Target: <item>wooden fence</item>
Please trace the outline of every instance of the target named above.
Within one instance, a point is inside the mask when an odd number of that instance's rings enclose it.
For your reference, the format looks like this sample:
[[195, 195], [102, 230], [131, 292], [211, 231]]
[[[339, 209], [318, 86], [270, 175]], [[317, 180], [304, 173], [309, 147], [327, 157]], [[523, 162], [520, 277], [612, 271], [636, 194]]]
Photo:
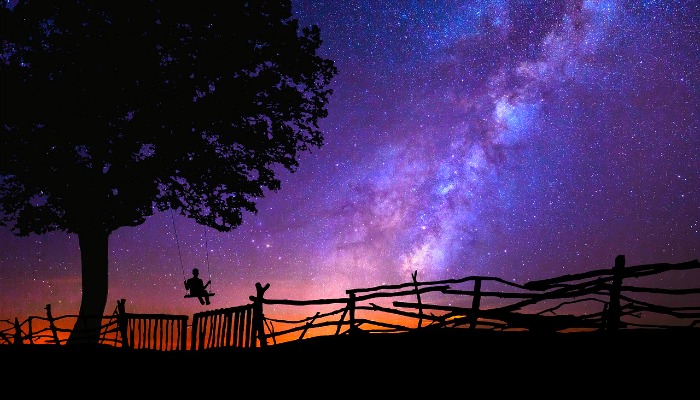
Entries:
[[[318, 312], [295, 320], [264, 318], [267, 328], [266, 337], [275, 343], [281, 337], [283, 341], [304, 339], [314, 330], [324, 330], [323, 334], [391, 333], [430, 328], [454, 328], [504, 330], [524, 330], [542, 332], [601, 331], [614, 334], [621, 329], [689, 329], [698, 327], [700, 315], [700, 265], [697, 260], [675, 264], [658, 264], [642, 265], [625, 268], [625, 259], [623, 255], [617, 257], [613, 268], [519, 284], [492, 277], [474, 276], [457, 279], [426, 282], [419, 282], [414, 272], [412, 282], [396, 285], [386, 285], [369, 288], [346, 290], [348, 298], [295, 301], [266, 299], [258, 296], [249, 299], [268, 305], [300, 307], [331, 305], [341, 305], [322, 313]], [[630, 279], [675, 272], [696, 271], [695, 288], [659, 288], [622, 285]], [[632, 295], [663, 295], [657, 301], [672, 300], [666, 305], [646, 301]], [[385, 305], [379, 304], [382, 299], [394, 299], [398, 297], [408, 300], [394, 300]]]
[[[316, 336], [369, 333], [394, 333], [422, 329], [452, 329], [525, 330], [537, 332], [602, 331], [612, 335], [623, 329], [696, 329], [700, 327], [700, 287], [670, 288], [624, 285], [632, 280], [655, 278], [657, 283], [664, 280], [665, 274], [676, 273], [687, 274], [687, 281], [700, 286], [700, 263], [696, 260], [674, 264], [663, 263], [625, 267], [625, 258], [620, 254], [611, 268], [519, 284], [494, 277], [474, 276], [448, 280], [419, 282], [415, 271], [409, 283], [346, 290], [346, 298], [302, 300], [268, 299], [264, 295], [269, 286], [256, 283], [256, 295], [250, 296], [251, 304], [197, 313], [193, 316], [188, 349], [187, 340], [188, 317], [183, 315], [131, 314], [124, 309], [125, 300], [120, 300], [113, 315], [101, 318], [106, 320], [101, 329], [101, 343], [123, 347], [162, 350], [199, 350], [221, 347], [260, 347]], [[0, 344], [46, 343], [65, 344], [59, 337], [66, 336], [70, 329], [61, 328], [61, 321], [69, 316], [54, 318], [51, 314], [51, 306], [46, 305], [47, 317], [29, 317], [25, 322], [2, 320], [8, 327], [0, 331]], [[271, 308], [288, 318], [274, 318], [264, 313]], [[48, 327], [35, 330], [37, 320], [46, 323]]]
[[[187, 325], [189, 317], [185, 315], [145, 314], [130, 313], [125, 310], [125, 298], [117, 301], [117, 306], [112, 316], [100, 316], [103, 322], [100, 331], [100, 344], [133, 349], [148, 349], [165, 351], [178, 350], [191, 350], [221, 347], [254, 347], [255, 339], [252, 330], [253, 304], [209, 311], [194, 314], [192, 326]], [[46, 307], [47, 317], [31, 316], [21, 324], [16, 318], [13, 323], [7, 320], [1, 321], [11, 326], [0, 331], [0, 345], [44, 344], [65, 345], [72, 328], [68, 328], [69, 321], [77, 320], [78, 315], [69, 315], [53, 318], [50, 304]], [[188, 335], [188, 327], [192, 328]]]

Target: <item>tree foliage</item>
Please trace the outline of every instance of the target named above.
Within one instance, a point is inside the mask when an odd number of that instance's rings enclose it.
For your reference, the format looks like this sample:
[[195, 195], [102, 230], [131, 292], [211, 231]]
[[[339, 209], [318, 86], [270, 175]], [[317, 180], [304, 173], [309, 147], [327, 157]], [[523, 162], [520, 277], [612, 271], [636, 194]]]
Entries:
[[156, 209], [179, 209], [185, 215], [224, 232], [241, 224], [243, 211], [256, 212], [255, 199], [280, 188], [276, 167], [296, 170], [299, 153], [324, 144], [318, 121], [327, 115], [326, 106], [332, 91], [327, 87], [336, 72], [333, 62], [315, 54], [321, 44], [319, 28], [312, 26], [299, 31], [298, 22], [292, 18], [290, 1], [210, 1], [187, 3], [166, 1], [49, 2], [28, 0], [2, 12], [1, 109], [2, 135], [0, 165], [0, 222], [11, 223], [16, 234], [43, 233], [57, 229], [79, 234], [82, 225], [98, 223], [106, 233], [125, 225], [139, 225]]

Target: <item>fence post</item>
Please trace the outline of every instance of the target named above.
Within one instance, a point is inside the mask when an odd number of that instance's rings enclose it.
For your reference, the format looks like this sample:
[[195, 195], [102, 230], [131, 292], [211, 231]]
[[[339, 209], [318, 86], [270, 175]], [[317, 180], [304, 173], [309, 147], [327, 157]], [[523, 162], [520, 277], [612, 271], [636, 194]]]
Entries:
[[355, 315], [356, 295], [354, 291], [349, 293], [349, 298], [347, 307], [348, 311], [349, 319], [348, 317], [349, 323], [349, 329], [348, 334], [354, 334], [357, 328], [355, 324]]
[[477, 324], [480, 305], [481, 295], [480, 291], [481, 291], [481, 278], [476, 278], [474, 282], [474, 290], [473, 301], [471, 311], [469, 316], [470, 330], [474, 330]]
[[621, 310], [620, 301], [620, 295], [623, 277], [625, 262], [625, 255], [618, 255], [615, 259], [615, 265], [613, 268], [613, 275], [612, 284], [610, 290], [610, 295], [609, 304], [607, 312], [607, 321], [606, 331], [612, 334], [616, 333], [620, 327]]
[[125, 305], [125, 299], [121, 299], [117, 301], [117, 328], [120, 333], [121, 337], [121, 344], [123, 348], [129, 348], [128, 331], [127, 327], [128, 323], [126, 316]]
[[187, 350], [187, 324], [188, 318], [187, 316], [183, 319], [179, 320], [180, 322], [180, 343], [179, 345], [181, 350]]
[[267, 339], [265, 338], [264, 325], [263, 300], [265, 291], [269, 288], [270, 284], [268, 282], [264, 287], [258, 282], [255, 284], [256, 288], [256, 297], [253, 306], [253, 339], [252, 344], [255, 345], [255, 340], [257, 339], [261, 347], [267, 347]]
[[196, 315], [194, 316], [193, 317], [193, 322], [191, 328], [190, 337], [191, 335], [190, 342], [190, 350], [195, 350], [199, 349], [197, 339], [198, 334], [199, 324], [200, 317]]
[[418, 324], [417, 328], [420, 329], [422, 326], [422, 322], [423, 314], [421, 298], [417, 281], [417, 270], [412, 273], [412, 278], [417, 298], [419, 317]]
[[27, 320], [28, 326], [28, 339], [30, 344], [34, 344], [33, 335], [34, 335], [33, 330], [33, 317], [30, 316]]
[[52, 334], [54, 342], [56, 345], [60, 345], [60, 341], [58, 337], [57, 328], [55, 325], [54, 319], [52, 315], [51, 309], [51, 305], [47, 304], [45, 308], [46, 309], [47, 317]]
[[15, 317], [14, 326], [15, 330], [14, 337], [14, 342], [12, 342], [16, 345], [20, 345], [24, 344], [21, 329], [21, 327], [17, 317]]

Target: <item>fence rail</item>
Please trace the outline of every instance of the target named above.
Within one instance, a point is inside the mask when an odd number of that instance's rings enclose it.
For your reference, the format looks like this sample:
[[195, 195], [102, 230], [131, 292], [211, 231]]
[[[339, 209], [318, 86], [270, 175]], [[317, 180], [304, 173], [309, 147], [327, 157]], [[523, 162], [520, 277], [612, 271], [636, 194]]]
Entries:
[[[193, 316], [188, 346], [188, 315], [136, 314], [126, 312], [123, 298], [111, 316], [100, 316], [104, 322], [100, 331], [101, 343], [120, 347], [162, 350], [200, 350], [222, 347], [260, 347], [317, 336], [371, 333], [393, 333], [424, 329], [446, 329], [525, 330], [537, 332], [598, 331], [614, 334], [623, 329], [697, 329], [700, 324], [700, 287], [668, 288], [622, 284], [633, 279], [655, 277], [662, 282], [666, 274], [700, 272], [698, 260], [674, 264], [653, 264], [625, 267], [625, 258], [620, 254], [611, 269], [602, 269], [519, 284], [494, 277], [472, 276], [459, 279], [419, 282], [414, 271], [411, 282], [347, 290], [345, 298], [302, 300], [270, 299], [263, 297], [269, 286], [256, 283], [256, 295], [250, 296], [251, 304], [197, 313]], [[64, 320], [78, 316], [52, 317], [51, 306], [46, 305], [46, 317], [31, 316], [23, 322], [0, 319], [0, 344], [65, 344], [71, 329], [66, 329]], [[264, 314], [271, 305], [284, 319]], [[687, 280], [697, 285], [700, 280]]]

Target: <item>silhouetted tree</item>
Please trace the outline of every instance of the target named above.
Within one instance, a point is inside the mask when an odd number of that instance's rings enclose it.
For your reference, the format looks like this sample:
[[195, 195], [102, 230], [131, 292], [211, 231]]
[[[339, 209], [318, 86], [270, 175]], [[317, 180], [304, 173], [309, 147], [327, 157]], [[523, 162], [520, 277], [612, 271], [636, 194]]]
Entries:
[[196, 222], [226, 232], [242, 224], [242, 210], [256, 213], [256, 199], [280, 188], [279, 168], [295, 172], [300, 154], [323, 145], [323, 136], [318, 126], [319, 119], [326, 117], [330, 82], [337, 72], [333, 62], [316, 55], [321, 42], [318, 26], [300, 28], [291, 13], [290, 1], [216, 1], [184, 2], [167, 0], [119, 1], [21, 1], [13, 8], [1, 7], [0, 223], [20, 236], [59, 230], [78, 235], [82, 266], [82, 295], [80, 312], [69, 343], [96, 343], [108, 295], [108, 238], [118, 227], [141, 225], [153, 212], [173, 209]]

